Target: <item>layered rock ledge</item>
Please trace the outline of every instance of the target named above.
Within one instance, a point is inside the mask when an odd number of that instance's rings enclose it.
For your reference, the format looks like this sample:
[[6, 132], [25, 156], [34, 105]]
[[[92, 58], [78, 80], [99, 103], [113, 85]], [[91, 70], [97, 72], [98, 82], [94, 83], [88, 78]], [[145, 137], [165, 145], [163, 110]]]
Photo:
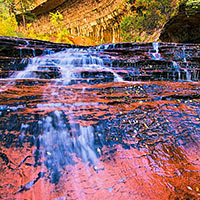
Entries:
[[[200, 60], [200, 49], [198, 45], [192, 44], [160, 43], [126, 43], [106, 44], [98, 46], [81, 46], [59, 43], [54, 43], [45, 41], [28, 39], [18, 38], [0, 37], [0, 78], [11, 77], [14, 72], [23, 70], [28, 65], [30, 56], [32, 57], [49, 54], [71, 48], [81, 48], [87, 51], [95, 52], [98, 57], [102, 59], [104, 65], [113, 70], [123, 78], [123, 80], [129, 81], [166, 80], [191, 80], [198, 81], [200, 78], [200, 70], [199, 66]], [[81, 65], [82, 61], [77, 57], [76, 65]], [[53, 77], [57, 76], [53, 70], [52, 75]], [[59, 77], [59, 68], [56, 72]], [[83, 73], [88, 73], [87, 71]]]

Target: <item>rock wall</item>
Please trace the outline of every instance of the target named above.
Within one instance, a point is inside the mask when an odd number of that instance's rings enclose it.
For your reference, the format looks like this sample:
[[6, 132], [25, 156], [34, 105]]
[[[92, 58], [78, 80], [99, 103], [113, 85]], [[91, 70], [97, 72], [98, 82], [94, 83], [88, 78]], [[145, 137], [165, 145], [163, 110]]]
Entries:
[[55, 1], [51, 0], [47, 0], [46, 2], [37, 7], [32, 11], [38, 18], [35, 23], [35, 26], [40, 26], [42, 23], [48, 25], [50, 22], [49, 16], [49, 12], [54, 12], [58, 10], [64, 17], [64, 22], [65, 26], [69, 31], [72, 34], [80, 36], [84, 36], [89, 37], [97, 41], [102, 42], [120, 42], [120, 22], [123, 15], [126, 11], [125, 0], [70, 0], [72, 1], [59, 0]]

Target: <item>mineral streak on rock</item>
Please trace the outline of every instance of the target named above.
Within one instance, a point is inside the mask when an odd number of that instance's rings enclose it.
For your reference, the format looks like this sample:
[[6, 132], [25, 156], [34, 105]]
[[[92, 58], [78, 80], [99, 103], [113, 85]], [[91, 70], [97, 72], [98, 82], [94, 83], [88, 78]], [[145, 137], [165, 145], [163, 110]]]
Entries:
[[31, 11], [32, 13], [39, 17], [34, 24], [34, 26], [39, 28], [41, 25], [41, 23], [45, 23], [46, 26], [49, 22], [49, 12], [53, 12], [58, 11], [63, 15], [65, 27], [68, 29], [71, 34], [90, 37], [96, 41], [105, 42], [115, 42], [120, 41], [120, 22], [124, 12], [126, 12], [126, 9], [123, 3], [123, 0], [103, 0], [99, 1], [95, 0], [66, 0], [68, 1], [60, 0], [56, 1], [52, 0], [48, 0]]

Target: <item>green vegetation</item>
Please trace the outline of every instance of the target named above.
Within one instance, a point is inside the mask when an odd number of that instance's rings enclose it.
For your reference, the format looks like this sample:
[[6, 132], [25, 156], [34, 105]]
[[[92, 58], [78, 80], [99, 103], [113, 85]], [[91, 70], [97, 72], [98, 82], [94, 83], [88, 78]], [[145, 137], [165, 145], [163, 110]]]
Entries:
[[0, 22], [1, 20], [0, 27], [0, 35], [3, 36], [10, 36], [15, 37], [13, 36], [18, 36], [17, 31], [16, 33], [17, 27], [17, 23], [14, 15], [0, 15]]
[[69, 33], [67, 29], [65, 27], [63, 21], [63, 17], [61, 13], [57, 11], [57, 12], [49, 14], [50, 18], [50, 26], [45, 29], [39, 29], [34, 27], [34, 23], [31, 23], [27, 24], [27, 28], [25, 32], [26, 36], [26, 37], [40, 39], [49, 41], [62, 42], [68, 43], [72, 43], [73, 42], [69, 40]]
[[[66, 28], [64, 27], [63, 18], [62, 14], [58, 12], [52, 13], [49, 14], [50, 20], [50, 26], [45, 29], [41, 29], [37, 27], [34, 26], [33, 19], [30, 14], [28, 16], [27, 12], [28, 13], [27, 9], [30, 8], [29, 3], [34, 1], [35, 0], [21, 1], [5, 0], [7, 1], [0, 0], [0, 35], [2, 36], [21, 37], [25, 37], [50, 41], [61, 42], [72, 43], [69, 39], [69, 34]], [[16, 19], [17, 13], [22, 13], [20, 14], [22, 22], [22, 26], [18, 24]], [[19, 6], [19, 10], [17, 2], [24, 6]]]
[[189, 0], [185, 3], [186, 7], [186, 11], [187, 15], [194, 15], [200, 12], [200, 1], [198, 0]]
[[16, 18], [17, 14], [20, 14], [20, 18], [21, 17], [23, 22], [23, 26], [26, 28], [27, 21], [32, 21], [34, 19], [34, 15], [30, 13], [32, 12], [29, 11], [33, 8], [34, 2], [37, 0], [4, 0], [5, 4], [6, 4], [10, 14], [15, 15]]
[[14, 14], [10, 14], [7, 6], [3, 1], [0, 1], [0, 35], [5, 36], [18, 36], [17, 33], [17, 22], [15, 18], [15, 15]]
[[136, 42], [144, 41], [147, 37], [151, 37], [153, 33], [157, 30], [162, 28], [163, 26], [167, 21], [172, 16], [176, 13], [179, 2], [178, 1], [170, 0], [127, 0], [127, 2], [130, 6], [130, 11], [129, 15], [125, 16], [121, 23], [121, 31], [122, 37], [124, 41], [138, 41]]
[[[127, 13], [122, 20], [120, 25], [121, 27], [121, 37], [124, 42], [134, 41], [138, 42], [149, 41], [153, 41], [157, 39], [162, 28], [171, 17], [176, 14], [180, 7], [182, 6], [187, 15], [192, 15], [200, 12], [200, 0], [123, 0], [123, 6], [125, 1], [128, 9]], [[0, 0], [0, 35], [5, 36], [16, 36], [32, 38], [46, 40], [50, 41], [72, 43], [72, 38], [65, 26], [62, 14], [58, 11], [54, 13], [49, 13], [49, 22], [46, 24], [34, 23], [34, 17], [30, 10], [34, 7], [34, 3], [37, 0]], [[105, 41], [97, 41], [101, 43]]]
[[23, 23], [23, 25], [25, 28], [26, 30], [27, 20], [33, 19], [28, 14], [32, 4], [35, 0], [0, 0], [0, 35], [3, 36], [20, 36], [22, 37], [26, 35], [26, 34], [24, 31], [23, 34], [19, 32], [18, 28], [18, 24], [16, 18], [16, 17], [20, 12]]
[[64, 27], [63, 18], [62, 14], [58, 11], [54, 13], [50, 13], [50, 19], [51, 25], [50, 34], [56, 35], [54, 36], [58, 39], [56, 41], [58, 42], [62, 42], [67, 40], [70, 44], [70, 41], [68, 39], [69, 34], [68, 30]]

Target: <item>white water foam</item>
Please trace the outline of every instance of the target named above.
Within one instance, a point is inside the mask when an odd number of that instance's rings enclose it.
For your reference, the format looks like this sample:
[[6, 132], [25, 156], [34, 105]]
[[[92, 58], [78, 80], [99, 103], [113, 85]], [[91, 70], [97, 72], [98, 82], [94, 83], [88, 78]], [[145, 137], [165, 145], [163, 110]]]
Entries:
[[157, 42], [153, 42], [152, 45], [153, 45], [153, 49], [155, 52], [156, 53], [152, 53], [152, 58], [155, 60], [160, 60], [161, 58], [161, 56], [159, 52], [159, 43]]
[[191, 72], [188, 68], [190, 67], [189, 66], [187, 62], [186, 53], [185, 49], [186, 50], [185, 46], [183, 46], [183, 57], [182, 55], [183, 59], [183, 62], [186, 63], [186, 68], [184, 68], [184, 71], [186, 75], [186, 81], [191, 81]]
[[64, 51], [53, 54], [37, 57], [30, 59], [30, 61], [28, 65], [25, 70], [20, 72], [16, 75], [15, 76], [16, 79], [34, 79], [39, 77], [35, 75], [38, 71], [43, 73], [52, 71], [52, 69], [58, 71], [61, 75], [60, 79], [62, 79], [64, 83], [68, 84], [71, 80], [77, 76], [74, 72], [79, 71], [103, 71], [110, 72], [113, 74], [115, 83], [116, 82], [122, 82], [123, 80], [120, 76], [111, 69], [105, 66], [104, 67], [103, 59], [99, 57], [95, 54], [98, 53], [91, 50], [69, 49]]

